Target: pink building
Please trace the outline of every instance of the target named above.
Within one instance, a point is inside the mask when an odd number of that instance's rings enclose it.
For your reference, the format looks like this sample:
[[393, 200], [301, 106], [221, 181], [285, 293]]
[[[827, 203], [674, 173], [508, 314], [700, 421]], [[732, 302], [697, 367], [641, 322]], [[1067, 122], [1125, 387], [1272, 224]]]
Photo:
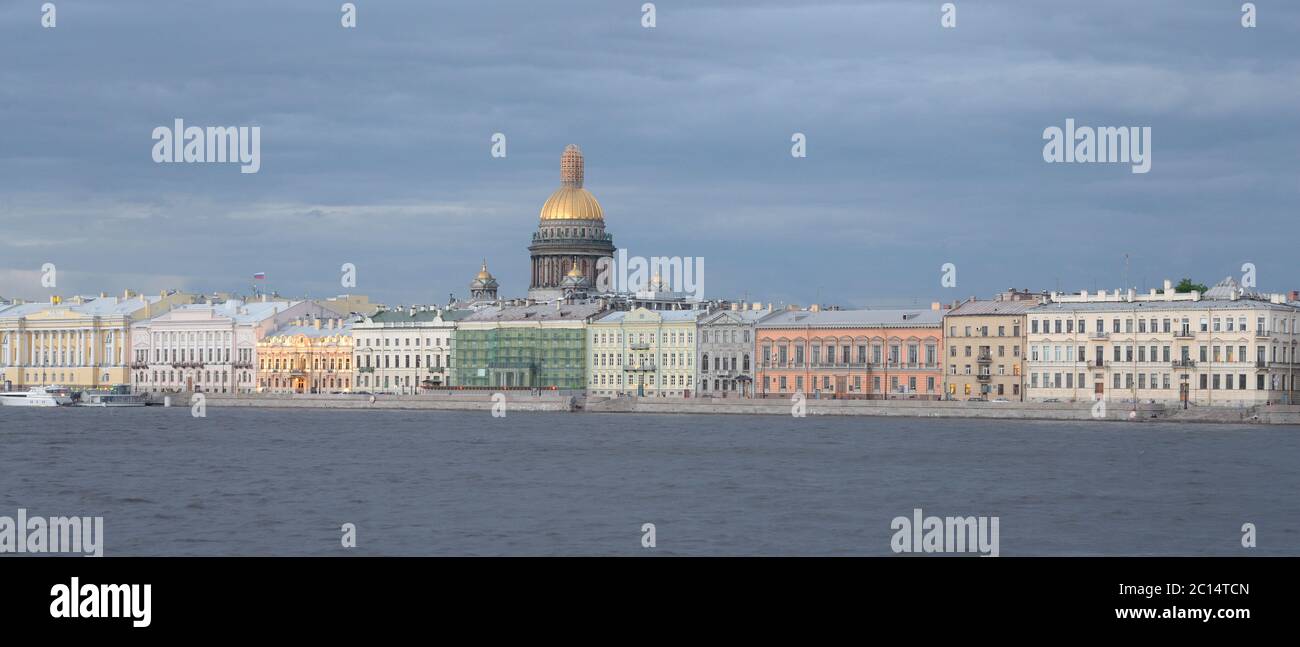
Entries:
[[756, 325], [756, 350], [758, 362], [755, 392], [758, 397], [787, 397], [800, 392], [810, 398], [899, 399], [941, 399], [943, 386], [943, 311], [937, 303], [929, 309], [803, 310], [782, 312]]

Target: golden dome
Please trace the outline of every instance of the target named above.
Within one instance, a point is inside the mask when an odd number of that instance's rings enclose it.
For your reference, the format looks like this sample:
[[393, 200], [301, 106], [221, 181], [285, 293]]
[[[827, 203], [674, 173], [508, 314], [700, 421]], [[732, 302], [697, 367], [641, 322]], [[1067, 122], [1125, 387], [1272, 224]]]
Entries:
[[540, 213], [541, 220], [603, 220], [602, 208], [592, 193], [583, 188], [564, 186], [555, 191], [544, 204]]
[[554, 192], [543, 206], [540, 215], [541, 220], [603, 220], [603, 212], [596, 198], [583, 187], [585, 171], [585, 164], [583, 155], [578, 145], [570, 144], [564, 150], [561, 160], [561, 187]]
[[494, 278], [487, 270], [486, 262], [484, 260], [480, 271], [476, 277], [479, 280], [485, 280]]
[[583, 272], [579, 268], [575, 263], [567, 274], [567, 276], [577, 278], [584, 277]]

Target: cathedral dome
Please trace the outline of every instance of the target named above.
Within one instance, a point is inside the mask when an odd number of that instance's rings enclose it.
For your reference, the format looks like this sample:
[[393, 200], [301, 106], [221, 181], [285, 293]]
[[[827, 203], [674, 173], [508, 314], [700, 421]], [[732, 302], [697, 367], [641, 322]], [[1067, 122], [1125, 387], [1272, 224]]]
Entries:
[[542, 221], [565, 220], [603, 220], [602, 208], [592, 193], [585, 189], [578, 187], [569, 187], [565, 186], [556, 190], [544, 204], [539, 215]]
[[561, 159], [561, 187], [550, 196], [541, 209], [540, 219], [544, 221], [553, 220], [603, 220], [603, 212], [594, 195], [583, 187], [585, 171], [585, 164], [583, 154], [577, 145], [571, 144], [566, 147]]

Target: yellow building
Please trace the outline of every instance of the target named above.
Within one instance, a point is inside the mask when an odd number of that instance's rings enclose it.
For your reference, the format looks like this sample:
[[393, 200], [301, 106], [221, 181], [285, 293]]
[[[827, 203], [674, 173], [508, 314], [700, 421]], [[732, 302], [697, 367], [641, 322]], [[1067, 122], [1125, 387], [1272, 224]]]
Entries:
[[957, 400], [983, 399], [1023, 401], [1025, 396], [1026, 312], [1037, 305], [1036, 295], [1011, 290], [990, 301], [970, 300], [947, 312], [944, 317], [946, 354], [944, 379], [947, 398]]
[[629, 395], [656, 397], [691, 397], [696, 380], [697, 320], [703, 311], [691, 310], [654, 311], [643, 308], [626, 311], [613, 312], [591, 323], [588, 327], [587, 387], [590, 394], [606, 396]]
[[170, 311], [174, 306], [194, 303], [195, 295], [176, 292], [147, 297], [134, 294], [128, 290], [120, 298], [101, 295], [97, 298], [76, 297], [66, 300], [52, 296], [50, 303], [33, 303], [13, 305], [0, 309], [0, 385], [19, 391], [34, 386], [62, 385], [77, 390], [130, 384], [131, 341], [129, 331], [132, 323]]
[[280, 393], [321, 393], [350, 392], [353, 388], [353, 358], [354, 342], [351, 322], [343, 319], [313, 317], [296, 321], [273, 332], [257, 343], [257, 383], [259, 392]]

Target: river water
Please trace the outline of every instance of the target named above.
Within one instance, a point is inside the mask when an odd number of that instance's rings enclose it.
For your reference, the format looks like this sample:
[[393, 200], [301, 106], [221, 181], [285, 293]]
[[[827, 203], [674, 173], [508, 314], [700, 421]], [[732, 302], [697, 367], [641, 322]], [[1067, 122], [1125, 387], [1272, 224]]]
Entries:
[[[83, 409], [0, 408], [0, 515], [103, 516], [105, 555], [891, 555], [891, 520], [921, 507], [925, 516], [997, 516], [1001, 555], [1300, 555], [1300, 427], [879, 418], [516, 413], [498, 419], [485, 412], [223, 409], [209, 406], [204, 418], [193, 418], [189, 408]], [[1244, 523], [1256, 525], [1257, 548], [1242, 548]], [[341, 526], [356, 526], [356, 548], [343, 548]], [[645, 523], [654, 524], [655, 547], [642, 547]]]

